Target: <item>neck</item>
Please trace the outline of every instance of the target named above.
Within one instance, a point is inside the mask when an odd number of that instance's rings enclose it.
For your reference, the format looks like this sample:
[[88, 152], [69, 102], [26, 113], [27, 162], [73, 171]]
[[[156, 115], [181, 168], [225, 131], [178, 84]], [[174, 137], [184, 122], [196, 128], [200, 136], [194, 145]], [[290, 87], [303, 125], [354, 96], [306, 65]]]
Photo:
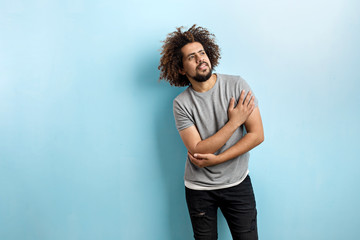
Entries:
[[212, 74], [212, 75], [207, 81], [203, 82], [198, 82], [193, 79], [189, 79], [189, 80], [191, 83], [193, 89], [197, 92], [204, 92], [208, 91], [215, 85], [217, 78], [216, 74]]

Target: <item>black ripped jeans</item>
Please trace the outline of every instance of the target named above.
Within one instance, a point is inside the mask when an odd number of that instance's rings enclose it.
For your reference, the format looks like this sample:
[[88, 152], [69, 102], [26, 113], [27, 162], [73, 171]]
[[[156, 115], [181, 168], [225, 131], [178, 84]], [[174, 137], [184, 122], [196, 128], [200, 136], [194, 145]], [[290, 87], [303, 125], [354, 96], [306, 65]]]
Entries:
[[250, 177], [248, 176], [238, 185], [233, 187], [216, 190], [193, 190], [186, 188], [186, 199], [194, 233], [194, 238], [197, 240], [215, 240], [218, 238], [217, 227], [217, 209], [220, 208], [229, 226], [233, 240], [258, 240], [257, 225], [257, 215], [256, 204]]

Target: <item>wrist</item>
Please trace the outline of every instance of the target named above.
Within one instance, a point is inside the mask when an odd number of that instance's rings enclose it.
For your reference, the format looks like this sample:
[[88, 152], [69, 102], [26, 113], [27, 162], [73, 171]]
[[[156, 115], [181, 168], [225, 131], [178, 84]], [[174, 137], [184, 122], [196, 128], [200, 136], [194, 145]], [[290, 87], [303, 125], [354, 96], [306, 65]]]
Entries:
[[233, 130], [235, 130], [241, 126], [242, 125], [237, 122], [233, 120], [229, 119], [228, 124]]
[[223, 163], [224, 162], [224, 158], [222, 153], [221, 153], [217, 155], [216, 156], [216, 160], [217, 164]]

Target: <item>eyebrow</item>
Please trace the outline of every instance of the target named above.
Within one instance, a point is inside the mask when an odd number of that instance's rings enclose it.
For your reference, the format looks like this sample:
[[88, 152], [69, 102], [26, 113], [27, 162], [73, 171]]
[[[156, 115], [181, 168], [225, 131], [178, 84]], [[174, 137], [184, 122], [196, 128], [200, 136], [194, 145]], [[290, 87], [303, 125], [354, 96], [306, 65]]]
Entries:
[[[186, 56], [188, 57], [195, 54], [195, 52], [191, 53]], [[205, 50], [203, 49], [199, 50], [198, 53], [199, 53]]]

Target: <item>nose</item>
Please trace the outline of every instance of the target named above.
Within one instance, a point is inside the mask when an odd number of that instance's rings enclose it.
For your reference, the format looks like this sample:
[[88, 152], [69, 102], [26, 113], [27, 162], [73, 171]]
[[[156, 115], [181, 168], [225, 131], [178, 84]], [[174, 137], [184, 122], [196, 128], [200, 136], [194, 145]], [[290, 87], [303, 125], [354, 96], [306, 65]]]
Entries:
[[197, 63], [199, 63], [203, 61], [204, 57], [202, 55], [198, 54], [196, 54], [196, 59]]

